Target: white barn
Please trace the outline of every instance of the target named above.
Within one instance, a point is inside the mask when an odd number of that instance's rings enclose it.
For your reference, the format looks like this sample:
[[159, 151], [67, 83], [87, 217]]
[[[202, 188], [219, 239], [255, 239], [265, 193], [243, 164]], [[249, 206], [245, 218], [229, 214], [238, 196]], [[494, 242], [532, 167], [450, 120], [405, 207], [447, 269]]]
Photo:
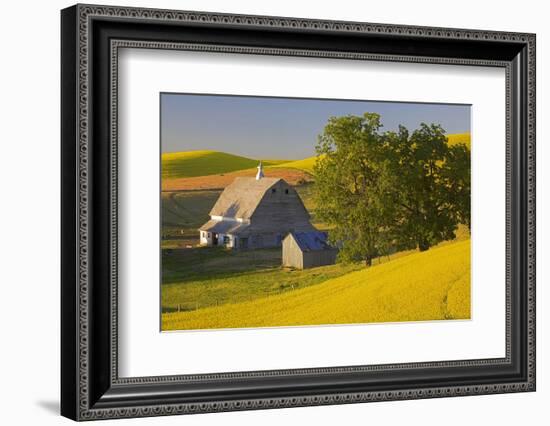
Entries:
[[298, 231], [303, 232], [316, 230], [311, 224], [309, 214], [295, 189], [284, 180], [280, 178], [265, 178], [260, 164], [256, 178], [238, 177], [229, 185], [224, 190], [210, 212], [210, 220], [199, 228], [201, 245], [210, 246], [223, 246], [231, 248], [248, 249], [274, 247], [281, 246], [283, 238], [290, 232]]

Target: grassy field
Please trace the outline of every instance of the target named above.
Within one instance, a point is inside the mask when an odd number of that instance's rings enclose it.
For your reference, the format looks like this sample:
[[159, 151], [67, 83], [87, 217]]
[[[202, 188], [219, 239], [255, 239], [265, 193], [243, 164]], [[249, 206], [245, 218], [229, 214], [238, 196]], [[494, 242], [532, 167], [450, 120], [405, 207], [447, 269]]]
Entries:
[[[209, 307], [191, 311], [162, 313], [162, 330], [283, 326], [359, 323], [457, 319], [470, 318], [470, 240], [464, 240], [440, 246], [424, 252], [417, 252], [368, 268], [363, 268], [325, 281], [316, 285], [302, 286], [297, 289], [248, 301]], [[316, 268], [306, 272], [312, 273]]]
[[271, 249], [240, 251], [233, 251], [220, 248], [203, 247], [194, 249], [163, 250], [163, 283], [161, 295], [163, 312], [170, 312], [178, 310], [192, 310], [206, 307], [252, 300], [314, 285], [362, 268], [361, 264], [339, 264], [306, 270], [294, 270], [281, 267], [281, 248]]
[[[229, 250], [217, 247], [197, 247], [193, 249], [171, 249], [163, 250], [163, 267], [162, 310], [167, 313], [177, 310], [193, 310], [201, 308], [256, 299], [317, 284], [354, 271], [364, 269], [363, 262], [330, 265], [304, 270], [281, 267], [281, 248], [241, 251]], [[413, 254], [415, 250], [401, 252], [385, 257], [376, 258], [373, 264], [380, 264]]]
[[209, 212], [215, 203], [221, 192], [221, 191], [210, 190], [208, 191], [161, 192], [161, 196], [162, 210], [161, 208], [162, 220], [162, 248], [173, 248], [182, 247], [198, 243], [198, 228], [209, 220]]
[[[258, 160], [248, 158], [222, 152], [205, 150], [203, 151], [192, 151], [169, 153], [162, 154], [162, 179], [168, 179], [210, 175], [224, 173], [257, 167]], [[275, 165], [289, 160], [263, 160], [264, 166]]]

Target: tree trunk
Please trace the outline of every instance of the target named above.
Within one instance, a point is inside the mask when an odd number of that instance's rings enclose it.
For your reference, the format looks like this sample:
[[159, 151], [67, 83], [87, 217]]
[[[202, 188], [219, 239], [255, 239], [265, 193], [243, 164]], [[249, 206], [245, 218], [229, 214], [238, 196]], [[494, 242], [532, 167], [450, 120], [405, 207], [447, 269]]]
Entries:
[[372, 258], [371, 256], [367, 256], [365, 259], [365, 266], [368, 267], [372, 266]]

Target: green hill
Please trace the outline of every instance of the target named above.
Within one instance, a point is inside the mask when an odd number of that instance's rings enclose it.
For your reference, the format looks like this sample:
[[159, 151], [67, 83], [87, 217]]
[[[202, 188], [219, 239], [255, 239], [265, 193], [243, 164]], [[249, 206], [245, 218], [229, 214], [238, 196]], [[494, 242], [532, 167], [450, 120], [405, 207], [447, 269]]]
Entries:
[[[180, 178], [211, 175], [231, 172], [240, 170], [253, 168], [258, 165], [259, 160], [249, 158], [221, 152], [208, 150], [192, 151], [168, 153], [162, 154], [162, 179]], [[282, 163], [289, 160], [262, 160], [264, 165], [268, 166]]]
[[470, 239], [439, 246], [424, 252], [419, 252], [325, 281], [320, 284], [246, 302], [222, 305], [186, 312], [166, 313], [162, 315], [162, 330], [221, 328], [260, 327], [360, 323], [458, 319], [470, 319]]

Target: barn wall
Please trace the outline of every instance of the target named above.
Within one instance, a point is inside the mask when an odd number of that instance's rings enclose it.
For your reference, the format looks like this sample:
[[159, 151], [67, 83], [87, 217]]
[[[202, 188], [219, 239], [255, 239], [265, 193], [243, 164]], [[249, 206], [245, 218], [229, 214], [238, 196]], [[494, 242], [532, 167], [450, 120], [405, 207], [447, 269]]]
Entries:
[[320, 251], [303, 252], [303, 267], [308, 268], [321, 266], [330, 265], [335, 263], [337, 254], [337, 250], [318, 250]]
[[278, 232], [266, 232], [264, 233], [257, 233], [249, 235], [249, 248], [265, 248], [280, 247], [285, 234]]
[[283, 181], [280, 181], [267, 190], [251, 218], [251, 222], [254, 226], [267, 231], [277, 230], [284, 237], [289, 231], [308, 231], [314, 229], [309, 221], [310, 217], [299, 196], [295, 189]]
[[[225, 234], [219, 233], [218, 242], [218, 246], [222, 246], [228, 248], [234, 248], [238, 247], [238, 237], [232, 234]], [[228, 241], [224, 243], [224, 239], [226, 239], [227, 237]]]
[[335, 264], [338, 250], [334, 249], [302, 252], [302, 251], [294, 239], [289, 236], [283, 240], [282, 251], [282, 265], [288, 267], [293, 267], [298, 269], [302, 269]]
[[[203, 245], [210, 245], [212, 244], [212, 240], [211, 236], [212, 234], [206, 231], [199, 231], [200, 237], [200, 244]], [[210, 235], [210, 237], [207, 236]]]

